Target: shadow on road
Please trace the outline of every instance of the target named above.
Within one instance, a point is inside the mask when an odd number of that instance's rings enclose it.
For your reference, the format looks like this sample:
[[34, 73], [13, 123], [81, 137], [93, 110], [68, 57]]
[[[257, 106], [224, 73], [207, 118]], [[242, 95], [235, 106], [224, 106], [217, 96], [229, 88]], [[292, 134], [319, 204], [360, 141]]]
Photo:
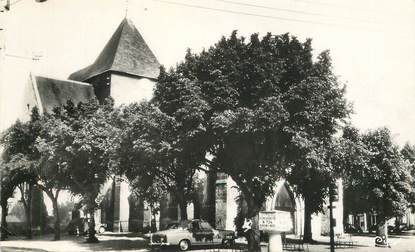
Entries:
[[33, 252], [47, 252], [47, 251], [39, 249], [20, 248], [18, 247], [1, 247], [0, 250], [2, 252], [30, 252], [28, 251]]

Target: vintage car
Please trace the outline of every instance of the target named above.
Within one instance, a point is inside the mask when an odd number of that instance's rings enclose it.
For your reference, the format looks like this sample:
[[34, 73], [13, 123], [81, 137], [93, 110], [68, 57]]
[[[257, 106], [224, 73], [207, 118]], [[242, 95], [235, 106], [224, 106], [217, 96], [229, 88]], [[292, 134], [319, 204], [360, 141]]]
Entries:
[[217, 230], [211, 227], [209, 223], [205, 221], [197, 219], [193, 219], [195, 220], [184, 221], [173, 223], [169, 225], [167, 230], [160, 231], [150, 234], [150, 246], [169, 246], [171, 245], [179, 247], [180, 251], [184, 251], [189, 250], [191, 246], [196, 245], [216, 245], [220, 244], [227, 245], [232, 245], [234, 241], [235, 237], [235, 233], [233, 231], [221, 230]]

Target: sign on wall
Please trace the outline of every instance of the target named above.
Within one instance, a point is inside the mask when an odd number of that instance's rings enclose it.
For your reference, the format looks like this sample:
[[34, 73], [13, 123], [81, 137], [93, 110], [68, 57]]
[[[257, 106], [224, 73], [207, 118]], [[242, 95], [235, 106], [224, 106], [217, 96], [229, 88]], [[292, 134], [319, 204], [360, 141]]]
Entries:
[[291, 212], [287, 211], [282, 211], [277, 210], [273, 211], [263, 211], [259, 213], [259, 229], [263, 231], [280, 232], [288, 232], [293, 230], [293, 222]]

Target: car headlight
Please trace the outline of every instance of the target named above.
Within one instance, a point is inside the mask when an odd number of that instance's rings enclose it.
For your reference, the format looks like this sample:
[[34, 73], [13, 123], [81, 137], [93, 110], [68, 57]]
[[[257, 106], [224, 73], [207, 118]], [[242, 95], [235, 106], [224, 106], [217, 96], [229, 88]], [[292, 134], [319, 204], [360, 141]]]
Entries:
[[167, 241], [167, 239], [166, 235], [163, 235], [155, 234], [151, 236], [151, 239], [153, 243], [166, 243]]

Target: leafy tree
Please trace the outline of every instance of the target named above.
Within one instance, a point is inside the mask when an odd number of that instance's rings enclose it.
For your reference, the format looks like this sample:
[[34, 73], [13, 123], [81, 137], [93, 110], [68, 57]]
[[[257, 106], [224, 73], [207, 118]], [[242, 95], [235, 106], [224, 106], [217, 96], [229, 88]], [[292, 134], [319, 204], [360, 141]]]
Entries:
[[47, 135], [50, 127], [48, 119], [51, 116], [47, 115], [41, 116], [36, 107], [32, 111], [30, 121], [23, 123], [18, 121], [13, 125], [9, 129], [3, 137], [3, 142], [6, 147], [6, 155], [11, 157], [7, 162], [10, 166], [15, 167], [13, 170], [21, 172], [15, 176], [21, 178], [19, 184], [16, 185], [20, 190], [22, 197], [22, 202], [27, 212], [28, 232], [31, 236], [31, 226], [32, 220], [31, 216], [32, 208], [32, 197], [33, 187], [36, 186], [45, 192], [51, 200], [53, 204], [55, 219], [55, 229], [54, 240], [60, 240], [60, 228], [58, 207], [57, 200], [60, 191], [64, 186], [62, 183], [63, 180], [67, 180], [67, 176], [51, 164], [53, 163], [47, 152], [43, 151], [37, 140], [43, 135]]
[[365, 147], [369, 152], [368, 164], [349, 168], [349, 176], [347, 177], [346, 184], [353, 196], [357, 198], [357, 204], [360, 204], [355, 211], [368, 210], [377, 213], [379, 222], [378, 224], [379, 228], [386, 228], [386, 221], [392, 217], [403, 215], [409, 204], [408, 200], [413, 190], [411, 186], [412, 180], [410, 173], [410, 168], [403, 158], [397, 145], [393, 143], [390, 131], [386, 128], [381, 128], [367, 132], [361, 136], [361, 140]]
[[367, 148], [358, 129], [349, 125], [343, 128], [343, 135], [337, 139], [337, 147], [332, 152], [332, 158], [333, 172], [337, 173], [339, 178], [343, 178], [343, 202], [344, 212], [343, 210], [345, 224], [349, 214], [355, 214], [370, 211], [370, 208], [362, 192], [349, 178], [354, 176], [356, 171], [365, 169], [368, 165], [371, 153]]
[[[294, 161], [300, 158], [305, 160], [331, 139], [337, 128], [339, 120], [345, 118], [350, 111], [344, 97], [344, 89], [341, 88], [332, 72], [330, 59], [327, 52], [322, 52], [314, 63], [312, 56], [311, 40], [302, 43], [287, 34], [275, 36], [268, 34], [261, 39], [254, 33], [248, 42], [234, 32], [228, 39], [224, 37], [212, 47], [198, 54], [187, 53], [184, 61], [175, 68], [167, 72], [162, 69], [155, 91], [154, 99], [161, 111], [174, 118], [180, 124], [186, 125], [189, 113], [191, 117], [191, 137], [199, 138], [200, 146], [214, 156], [213, 161], [204, 160], [211, 170], [225, 172], [235, 181], [247, 204], [248, 217], [255, 217], [268, 196], [272, 195], [275, 182], [289, 171], [298, 170], [299, 177], [309, 172], [310, 166], [304, 167]], [[248, 238], [250, 252], [259, 249], [259, 237], [255, 231]], [[297, 183], [297, 188], [303, 187], [301, 183]], [[318, 165], [313, 169], [319, 173]], [[300, 188], [299, 192], [306, 191]]]
[[414, 146], [407, 142], [401, 150], [401, 154], [402, 154], [405, 160], [409, 161], [410, 164], [414, 164], [415, 162], [415, 146]]
[[[26, 228], [27, 230], [26, 235], [28, 239], [32, 239], [32, 198], [33, 188], [36, 183], [36, 176], [33, 168], [35, 164], [36, 154], [33, 150], [33, 143], [36, 136], [36, 128], [31, 127], [30, 123], [23, 123], [18, 121], [8, 129], [1, 138], [0, 141], [4, 148], [4, 152], [5, 166], [7, 166], [8, 176], [10, 176], [9, 183], [10, 183], [9, 188], [16, 187], [20, 190], [21, 200], [25, 209], [26, 217]], [[37, 115], [33, 114], [30, 122], [38, 119]]]
[[[403, 214], [408, 204], [408, 196], [412, 191], [410, 184], [412, 181], [408, 165], [404, 162], [403, 158], [399, 152], [399, 148], [392, 140], [390, 132], [387, 128], [381, 128], [367, 133], [363, 137], [363, 141], [371, 152], [373, 153], [369, 161], [368, 173], [362, 175], [370, 180], [365, 184], [366, 188], [370, 188], [369, 201], [374, 203], [375, 208], [379, 215], [384, 219]], [[364, 176], [367, 175], [372, 174], [372, 176]]]
[[[45, 169], [44, 171], [48, 178], [53, 174], [53, 178], [67, 188], [75, 195], [81, 196], [86, 209], [90, 216], [88, 242], [96, 242], [94, 212], [98, 208], [100, 187], [105, 183], [111, 174], [111, 154], [115, 145], [116, 136], [116, 132], [110, 123], [110, 118], [113, 106], [112, 101], [108, 102], [101, 106], [97, 101], [92, 101], [88, 103], [81, 103], [76, 106], [70, 101], [64, 106], [55, 109], [53, 115], [46, 117], [43, 128], [36, 145], [42, 155], [41, 161]], [[44, 181], [43, 185], [55, 187], [54, 181]], [[56, 191], [55, 199], [60, 192]], [[58, 210], [56, 212], [57, 218], [59, 215]]]
[[301, 139], [299, 144], [295, 148], [297, 159], [292, 159], [289, 163], [289, 167], [290, 169], [287, 174], [287, 179], [294, 188], [296, 192], [304, 198], [304, 240], [308, 242], [312, 242], [311, 221], [311, 214], [323, 211], [323, 206], [326, 202], [327, 197], [329, 196], [330, 188], [333, 188], [337, 179], [341, 173], [336, 172], [338, 167], [334, 165], [338, 158], [337, 154], [341, 152], [339, 148], [341, 147], [341, 143], [340, 139], [327, 139], [323, 142], [318, 142], [318, 138], [313, 139]]
[[[121, 174], [125, 174], [130, 181], [130, 185], [137, 194], [144, 199], [154, 207], [156, 202], [159, 202], [168, 192], [172, 195], [178, 203], [180, 208], [181, 219], [187, 219], [187, 203], [193, 199], [194, 187], [194, 177], [197, 167], [199, 167], [204, 157], [205, 152], [198, 147], [198, 142], [193, 138], [188, 135], [193, 133], [184, 129], [187, 125], [181, 125], [177, 123], [173, 117], [168, 116], [153, 105], [149, 103], [144, 102], [139, 104], [133, 104], [122, 109], [121, 113], [120, 128], [124, 128], [120, 138], [120, 143], [117, 153], [119, 164]], [[191, 113], [185, 116], [192, 117]]]
[[[408, 143], [407, 142], [401, 150], [401, 153], [404, 159], [407, 163], [409, 166], [410, 171], [412, 178], [415, 178], [415, 146], [411, 145]], [[412, 207], [414, 207], [415, 205], [415, 180], [413, 180], [412, 187], [414, 191], [413, 192], [411, 195], [409, 200]]]
[[58, 203], [58, 198], [61, 191], [65, 189], [69, 189], [71, 184], [70, 173], [63, 164], [63, 157], [59, 156], [66, 147], [65, 142], [69, 128], [62, 121], [58, 120], [53, 115], [45, 114], [39, 122], [41, 130], [35, 143], [35, 146], [39, 154], [38, 165], [36, 171], [38, 181], [37, 186], [43, 190], [52, 202], [54, 218], [54, 232], [55, 230], [54, 240], [60, 240], [60, 223], [61, 221]]
[[1, 159], [0, 162], [1, 188], [0, 200], [1, 210], [2, 215], [1, 218], [1, 238], [0, 238], [2, 241], [6, 240], [8, 235], [6, 218], [8, 214], [8, 199], [12, 197], [14, 193], [16, 186], [10, 175], [10, 171], [8, 166], [4, 164], [4, 163]]

